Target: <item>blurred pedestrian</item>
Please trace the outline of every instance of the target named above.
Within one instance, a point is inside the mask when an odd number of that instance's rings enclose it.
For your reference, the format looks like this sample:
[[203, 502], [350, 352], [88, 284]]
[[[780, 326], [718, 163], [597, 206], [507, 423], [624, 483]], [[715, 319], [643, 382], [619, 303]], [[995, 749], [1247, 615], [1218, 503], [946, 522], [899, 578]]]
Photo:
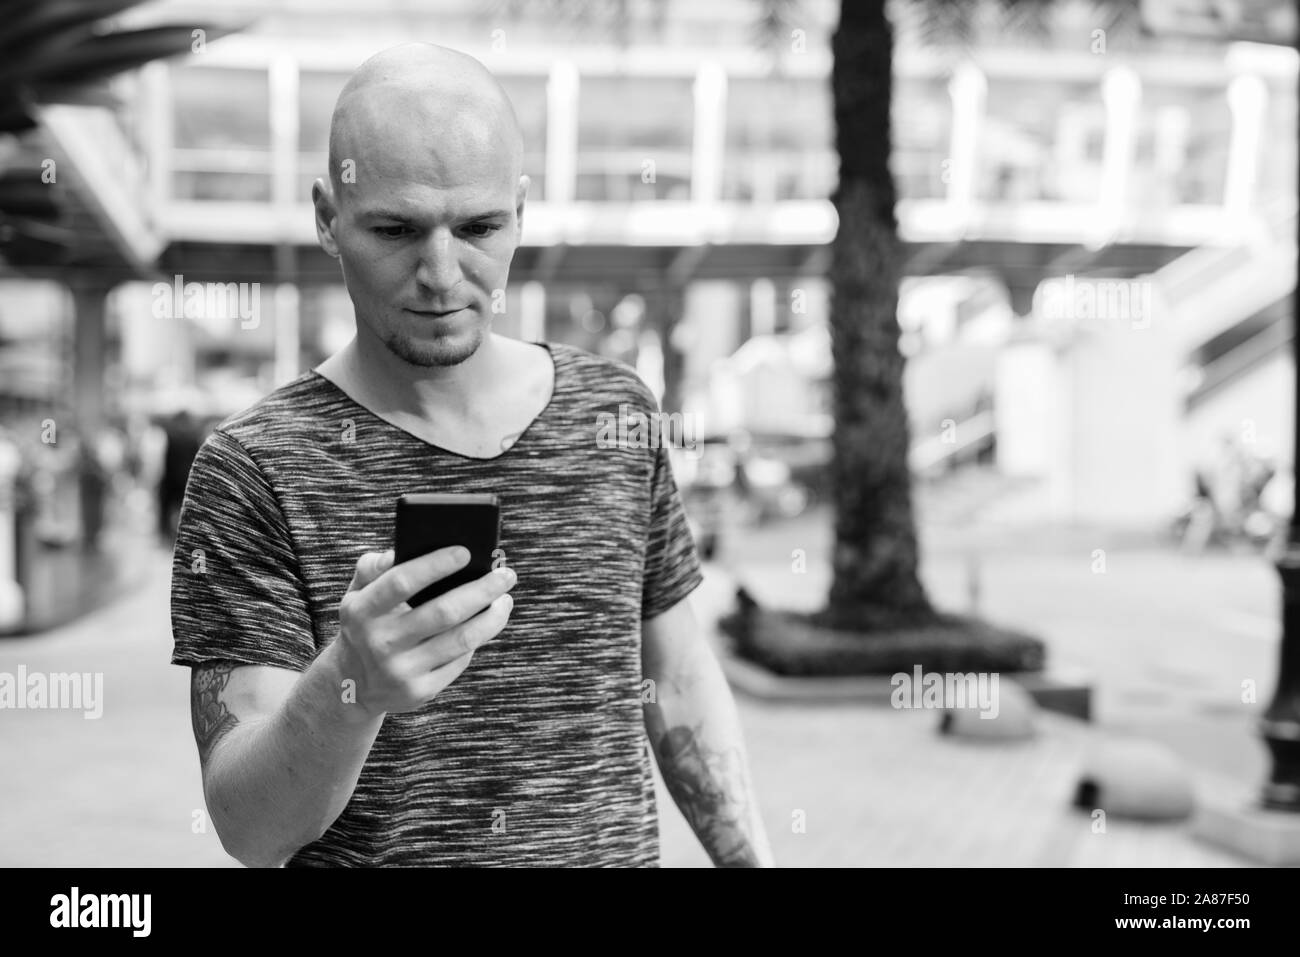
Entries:
[[162, 458], [162, 470], [158, 485], [158, 531], [163, 542], [168, 545], [174, 543], [179, 515], [191, 467], [203, 442], [200, 420], [193, 410], [185, 406], [168, 420], [164, 428], [165, 446]]

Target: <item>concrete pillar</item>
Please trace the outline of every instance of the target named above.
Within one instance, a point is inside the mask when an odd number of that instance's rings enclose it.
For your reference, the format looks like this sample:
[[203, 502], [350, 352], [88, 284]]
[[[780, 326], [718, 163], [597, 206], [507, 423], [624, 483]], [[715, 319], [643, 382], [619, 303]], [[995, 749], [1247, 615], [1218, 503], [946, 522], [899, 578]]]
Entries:
[[548, 203], [567, 203], [573, 201], [576, 184], [576, 159], [578, 144], [578, 113], [579, 75], [576, 65], [566, 60], [558, 60], [553, 63], [547, 85], [547, 101], [548, 105], [544, 196], [540, 197]]
[[1186, 494], [1188, 477], [1179, 470], [1180, 425], [1183, 414], [1177, 383], [1179, 362], [1169, 340], [1169, 326], [1155, 322], [1144, 328], [1134, 328], [1130, 322], [1111, 321], [1095, 324], [1091, 330], [1075, 337], [1070, 346], [1068, 381], [1073, 409], [1065, 421], [1070, 434], [1073, 518], [1091, 522], [1154, 529], [1166, 521]]
[[681, 410], [682, 391], [684, 370], [684, 357], [673, 345], [674, 331], [678, 322], [682, 319], [685, 309], [687, 286], [665, 282], [653, 300], [652, 326], [659, 335], [663, 356], [664, 392], [661, 403], [662, 409], [669, 413]]
[[173, 111], [169, 64], [155, 60], [141, 68], [144, 121], [140, 127], [146, 139], [144, 146], [148, 156], [148, 187], [153, 209], [160, 209], [172, 199], [171, 163], [174, 144]]
[[537, 281], [530, 281], [523, 284], [520, 291], [520, 302], [519, 337], [523, 342], [542, 342], [545, 338], [546, 294], [544, 285]]
[[710, 61], [700, 65], [693, 87], [694, 103], [694, 124], [691, 187], [692, 200], [697, 203], [713, 203], [720, 199], [726, 130], [726, 75], [721, 66]]
[[0, 437], [0, 632], [18, 627], [26, 616], [25, 594], [19, 579], [19, 527], [16, 479], [21, 465], [20, 454], [17, 447]]
[[281, 222], [285, 221], [285, 211], [294, 208], [295, 202], [304, 202], [308, 198], [297, 196], [298, 133], [299, 129], [299, 75], [297, 60], [288, 54], [272, 58], [268, 74], [268, 99], [272, 172], [272, 203], [277, 209]]
[[1056, 462], [1057, 440], [1062, 424], [1057, 393], [1060, 388], [1060, 370], [1055, 348], [1049, 341], [1026, 340], [1008, 344], [998, 355], [995, 375], [994, 404], [997, 440], [997, 463], [1000, 471], [1007, 476], [1049, 477]]
[[300, 374], [300, 308], [298, 287], [291, 282], [278, 282], [274, 289], [274, 382], [277, 387], [293, 380]]
[[957, 67], [949, 84], [949, 93], [952, 101], [953, 121], [950, 140], [947, 201], [964, 212], [974, 200], [978, 171], [979, 136], [983, 125], [987, 90], [987, 82], [983, 73], [972, 63], [964, 62]]
[[1160, 205], [1169, 206], [1176, 205], [1179, 201], [1176, 178], [1185, 165], [1187, 144], [1190, 128], [1190, 117], [1187, 108], [1182, 106], [1166, 106], [1157, 112], [1155, 124], [1154, 169], [1156, 176], [1156, 188], [1163, 194], [1160, 198]]
[[106, 337], [105, 304], [109, 288], [103, 281], [88, 275], [77, 275], [71, 283], [74, 318], [73, 350], [74, 354], [73, 407], [76, 433], [81, 454], [78, 482], [81, 511], [80, 519], [82, 544], [87, 549], [96, 549], [103, 526], [105, 481], [96, 466], [95, 449], [104, 426]]
[[[686, 291], [677, 341], [682, 347], [676, 351], [683, 353], [682, 380], [683, 406], [699, 412], [702, 407], [711, 410], [707, 418], [713, 418], [710, 392], [721, 385], [710, 381], [711, 371], [716, 362], [732, 354], [742, 342], [740, 319], [748, 289], [743, 283], [724, 280], [693, 281]], [[707, 428], [714, 427], [710, 422], [704, 422]]]
[[1241, 75], [1234, 78], [1229, 85], [1227, 94], [1232, 120], [1224, 194], [1225, 211], [1232, 215], [1246, 214], [1253, 204], [1263, 123], [1267, 108], [1268, 92], [1265, 82], [1257, 76]]
[[1109, 240], [1118, 227], [1126, 208], [1134, 158], [1141, 91], [1141, 82], [1136, 72], [1129, 67], [1118, 67], [1107, 72], [1102, 83], [1102, 96], [1106, 113], [1101, 186], [1098, 198], [1098, 233], [1094, 245], [1100, 245]]
[[[295, 208], [295, 202], [306, 198], [296, 196], [297, 182], [299, 115], [299, 69], [296, 59], [288, 55], [275, 57], [270, 64], [268, 77], [273, 175], [272, 199], [284, 231]], [[274, 291], [274, 381], [278, 387], [299, 375], [301, 332], [296, 248], [282, 235], [282, 244], [275, 250], [276, 284]]]
[[776, 321], [775, 287], [771, 279], [760, 278], [753, 281], [750, 286], [750, 337], [771, 335], [775, 332]]

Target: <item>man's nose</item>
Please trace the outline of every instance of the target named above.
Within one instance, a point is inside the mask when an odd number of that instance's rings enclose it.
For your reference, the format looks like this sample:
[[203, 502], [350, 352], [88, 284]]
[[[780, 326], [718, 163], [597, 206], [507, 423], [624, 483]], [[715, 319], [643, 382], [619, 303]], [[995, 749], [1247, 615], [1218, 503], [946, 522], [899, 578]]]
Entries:
[[455, 241], [449, 230], [437, 229], [432, 232], [425, 241], [421, 249], [416, 278], [420, 284], [435, 292], [448, 291], [460, 282], [461, 277]]

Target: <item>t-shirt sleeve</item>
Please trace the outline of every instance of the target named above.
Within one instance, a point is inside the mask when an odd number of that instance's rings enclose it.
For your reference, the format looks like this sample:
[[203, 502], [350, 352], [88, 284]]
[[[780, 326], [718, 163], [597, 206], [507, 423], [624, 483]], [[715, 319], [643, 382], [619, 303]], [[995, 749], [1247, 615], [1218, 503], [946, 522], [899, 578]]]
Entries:
[[180, 666], [221, 659], [250, 664], [278, 666], [302, 671], [315, 658], [316, 648], [305, 590], [284, 516], [266, 476], [235, 437], [216, 431], [204, 443], [192, 465], [181, 511], [172, 567], [171, 618], [174, 646], [171, 662]]
[[652, 493], [652, 510], [647, 546], [641, 617], [645, 620], [667, 611], [693, 591], [703, 580], [701, 565], [682, 501], [673, 475], [668, 450], [662, 443], [654, 452], [655, 460]]

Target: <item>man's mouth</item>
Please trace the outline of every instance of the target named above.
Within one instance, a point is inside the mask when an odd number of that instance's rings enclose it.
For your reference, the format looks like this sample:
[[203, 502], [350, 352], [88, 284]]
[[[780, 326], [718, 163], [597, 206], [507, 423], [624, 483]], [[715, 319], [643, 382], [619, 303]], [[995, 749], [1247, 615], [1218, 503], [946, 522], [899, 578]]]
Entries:
[[464, 310], [465, 306], [456, 309], [439, 311], [437, 310], [407, 309], [407, 311], [417, 315], [433, 318], [440, 318], [452, 315]]

